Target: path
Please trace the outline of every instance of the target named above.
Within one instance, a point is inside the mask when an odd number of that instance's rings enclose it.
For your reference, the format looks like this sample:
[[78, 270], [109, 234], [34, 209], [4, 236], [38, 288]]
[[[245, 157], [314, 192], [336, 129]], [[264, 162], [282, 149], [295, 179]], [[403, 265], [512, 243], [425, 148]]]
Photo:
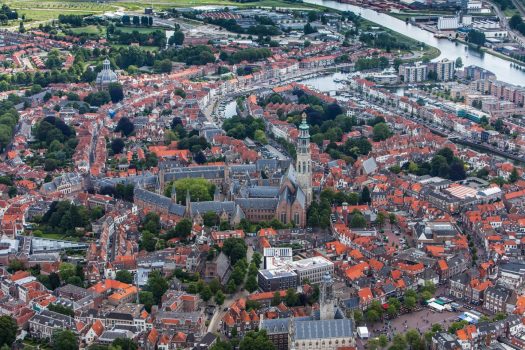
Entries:
[[[216, 333], [220, 322], [224, 316], [227, 311], [223, 311], [224, 309], [228, 309], [232, 304], [240, 298], [246, 297], [250, 294], [246, 290], [242, 290], [229, 297], [225, 299], [224, 303], [219, 307], [217, 307], [210, 321], [208, 328], [208, 332]], [[251, 261], [254, 252], [250, 244], [247, 251], [247, 261]]]

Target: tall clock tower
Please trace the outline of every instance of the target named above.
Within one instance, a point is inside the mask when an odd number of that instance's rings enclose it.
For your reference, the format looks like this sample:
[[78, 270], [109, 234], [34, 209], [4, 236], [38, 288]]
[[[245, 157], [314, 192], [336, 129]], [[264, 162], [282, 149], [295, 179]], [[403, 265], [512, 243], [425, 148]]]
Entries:
[[312, 200], [312, 166], [310, 146], [310, 141], [309, 126], [306, 120], [306, 113], [303, 112], [302, 117], [302, 122], [299, 127], [299, 134], [297, 144], [297, 159], [296, 166], [297, 180], [298, 184], [306, 195], [306, 203], [308, 207]]

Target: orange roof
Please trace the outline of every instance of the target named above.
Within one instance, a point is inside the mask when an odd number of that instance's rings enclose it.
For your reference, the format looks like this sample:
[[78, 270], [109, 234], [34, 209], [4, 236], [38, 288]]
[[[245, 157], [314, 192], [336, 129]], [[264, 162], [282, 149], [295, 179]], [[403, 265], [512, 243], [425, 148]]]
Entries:
[[438, 261], [439, 267], [442, 271], [448, 270], [448, 265], [445, 260], [442, 259]]
[[371, 289], [368, 287], [364, 288], [363, 288], [358, 291], [358, 295], [361, 301], [365, 302], [373, 299], [373, 295]]
[[95, 333], [99, 336], [101, 335], [104, 330], [104, 327], [101, 321], [100, 320], [96, 320], [93, 324], [91, 328], [92, 328]]

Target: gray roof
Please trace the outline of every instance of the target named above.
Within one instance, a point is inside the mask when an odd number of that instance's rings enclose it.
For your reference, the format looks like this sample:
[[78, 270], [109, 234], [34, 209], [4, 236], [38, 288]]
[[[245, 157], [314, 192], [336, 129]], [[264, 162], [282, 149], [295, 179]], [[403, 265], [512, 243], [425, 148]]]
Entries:
[[211, 179], [224, 178], [224, 166], [199, 166], [197, 167], [188, 167], [172, 168], [164, 175], [165, 181], [179, 180], [185, 178], [200, 178]]
[[237, 165], [231, 165], [230, 168], [231, 172], [234, 173], [243, 173], [247, 172], [249, 173], [253, 173], [257, 171], [256, 165], [254, 164], [241, 164]]
[[296, 322], [295, 325], [295, 336], [294, 340], [325, 339], [347, 337], [353, 337], [353, 324], [351, 319], [335, 319], [333, 320], [320, 320]]
[[243, 210], [248, 209], [272, 210], [276, 209], [278, 203], [278, 199], [274, 198], [239, 198], [235, 200], [235, 203], [239, 205]]
[[260, 329], [265, 329], [268, 335], [269, 334], [278, 334], [287, 333], [289, 332], [290, 318], [280, 318], [276, 319], [264, 319], [262, 320], [260, 325]]
[[134, 192], [135, 198], [139, 199], [145, 202], [153, 204], [160, 207], [165, 208], [172, 214], [175, 214], [182, 217], [185, 213], [186, 207], [182, 205], [174, 203], [171, 199], [162, 195], [137, 187]]
[[218, 202], [214, 201], [206, 201], [202, 202], [191, 202], [191, 214], [197, 213], [203, 214], [209, 212], [214, 212], [218, 214], [222, 213], [223, 211], [231, 215], [233, 215], [235, 211], [235, 206], [236, 208], [235, 202], [231, 201]]
[[279, 187], [273, 186], [252, 186], [254, 187], [249, 187], [247, 191], [248, 193], [248, 197], [253, 198], [277, 198], [279, 194]]
[[376, 162], [375, 162], [374, 158], [370, 158], [366, 160], [365, 160], [362, 165], [364, 170], [365, 171], [367, 175], [372, 173], [376, 171], [378, 167]]

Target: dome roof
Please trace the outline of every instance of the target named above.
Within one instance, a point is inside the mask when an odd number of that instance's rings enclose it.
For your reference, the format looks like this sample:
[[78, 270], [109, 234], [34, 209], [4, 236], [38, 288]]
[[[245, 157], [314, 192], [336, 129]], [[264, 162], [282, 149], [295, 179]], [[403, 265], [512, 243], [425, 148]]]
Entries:
[[110, 83], [117, 82], [118, 80], [116, 73], [112, 71], [110, 65], [110, 61], [106, 58], [103, 63], [103, 67], [102, 71], [98, 73], [96, 80], [96, 84], [99, 85], [106, 86], [110, 84]]

